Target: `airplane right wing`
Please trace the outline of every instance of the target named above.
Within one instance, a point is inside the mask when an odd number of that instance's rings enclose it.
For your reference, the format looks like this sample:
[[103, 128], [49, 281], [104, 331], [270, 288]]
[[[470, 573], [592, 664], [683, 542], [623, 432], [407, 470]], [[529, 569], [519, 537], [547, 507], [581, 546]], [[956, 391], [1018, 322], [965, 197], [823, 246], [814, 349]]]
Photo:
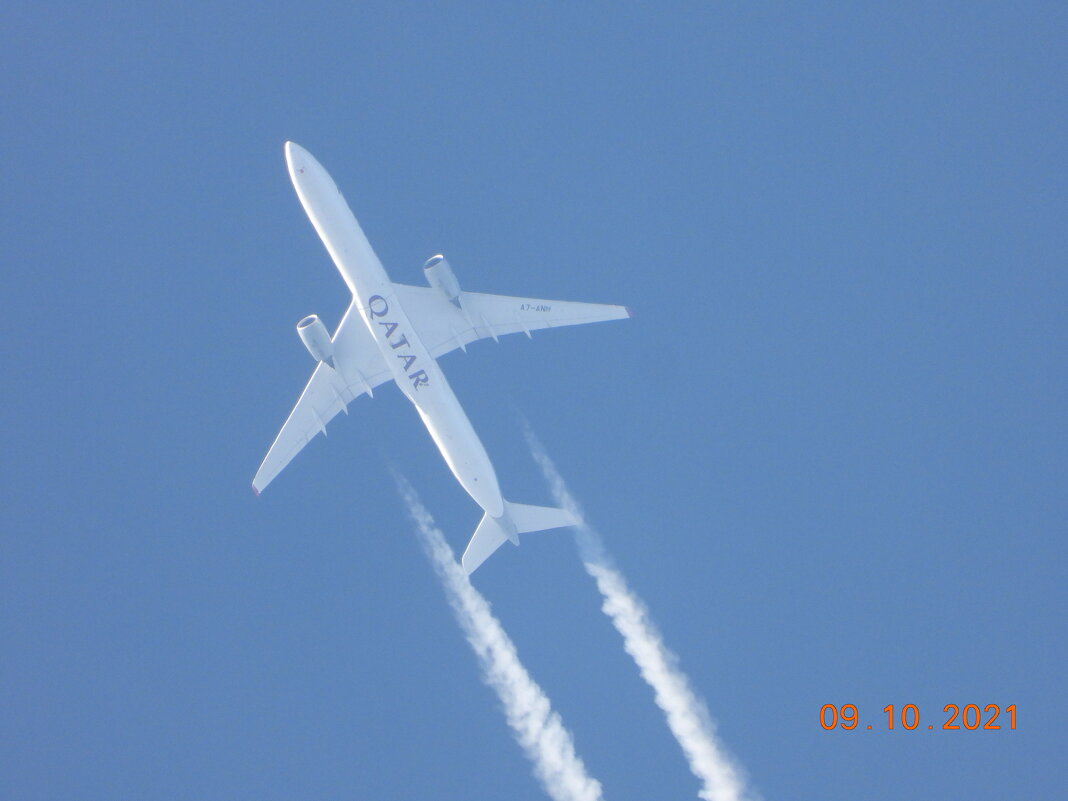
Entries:
[[257, 494], [265, 488], [305, 445], [319, 433], [326, 434], [326, 424], [342, 411], [347, 411], [347, 405], [363, 393], [371, 394], [374, 388], [393, 378], [353, 302], [348, 309], [332, 339], [334, 351], [334, 369], [324, 362], [319, 362], [301, 396], [276, 438], [254, 478], [252, 484]]
[[529, 334], [535, 330], [627, 318], [633, 315], [627, 307], [612, 305], [515, 297], [463, 291], [459, 296], [459, 306], [449, 301], [445, 294], [436, 288], [393, 284], [409, 318], [432, 357], [436, 358], [477, 340], [517, 333]]

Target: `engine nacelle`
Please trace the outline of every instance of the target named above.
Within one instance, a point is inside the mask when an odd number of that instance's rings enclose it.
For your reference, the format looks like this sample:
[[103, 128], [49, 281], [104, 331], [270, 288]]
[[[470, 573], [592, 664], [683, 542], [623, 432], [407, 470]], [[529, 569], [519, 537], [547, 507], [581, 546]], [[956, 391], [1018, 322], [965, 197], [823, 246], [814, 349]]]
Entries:
[[439, 254], [432, 257], [424, 264], [425, 276], [430, 286], [439, 290], [454, 304], [459, 305], [459, 298], [461, 291], [458, 281], [445, 257]]
[[304, 345], [315, 360], [325, 362], [333, 368], [333, 346], [326, 328], [318, 316], [313, 314], [302, 319], [296, 326], [299, 335]]

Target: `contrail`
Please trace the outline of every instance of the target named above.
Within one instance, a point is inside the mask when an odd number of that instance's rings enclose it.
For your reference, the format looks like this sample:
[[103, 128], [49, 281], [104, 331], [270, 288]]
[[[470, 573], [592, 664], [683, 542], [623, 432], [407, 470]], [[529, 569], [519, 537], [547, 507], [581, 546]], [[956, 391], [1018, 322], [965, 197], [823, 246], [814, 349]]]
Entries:
[[524, 751], [533, 764], [535, 774], [551, 798], [557, 801], [600, 801], [603, 797], [600, 783], [588, 775], [582, 761], [576, 754], [572, 738], [542, 689], [530, 676], [520, 661], [515, 647], [498, 620], [494, 617], [486, 600], [471, 584], [441, 532], [413, 489], [404, 477], [394, 471], [397, 487], [417, 528], [421, 544], [441, 580], [454, 615], [478, 659], [484, 680], [497, 694], [504, 708], [508, 723]]
[[667, 725], [682, 749], [692, 772], [703, 783], [699, 796], [707, 801], [741, 801], [748, 798], [743, 774], [716, 736], [716, 729], [705, 704], [692, 690], [687, 677], [679, 667], [677, 656], [667, 648], [644, 603], [628, 586], [621, 572], [607, 551], [600, 535], [586, 523], [581, 509], [529, 425], [525, 423], [525, 434], [533, 456], [544, 474], [556, 503], [574, 514], [581, 522], [576, 528], [576, 541], [586, 570], [595, 580], [604, 600], [602, 607], [624, 639], [625, 650], [635, 661], [643, 678], [654, 690], [655, 701], [665, 714]]

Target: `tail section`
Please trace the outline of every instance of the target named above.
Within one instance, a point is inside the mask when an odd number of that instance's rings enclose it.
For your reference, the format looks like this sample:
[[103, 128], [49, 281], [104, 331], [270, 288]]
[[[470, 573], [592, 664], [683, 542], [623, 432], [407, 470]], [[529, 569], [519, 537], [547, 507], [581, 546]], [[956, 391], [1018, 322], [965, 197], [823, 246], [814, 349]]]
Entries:
[[462, 565], [468, 576], [472, 573], [507, 540], [511, 540], [514, 544], [519, 545], [518, 534], [575, 525], [578, 521], [570, 512], [559, 508], [518, 504], [505, 501], [505, 512], [500, 518], [493, 518], [487, 513], [483, 518], [471, 539], [462, 557]]
[[570, 512], [561, 508], [535, 506], [513, 503], [505, 501], [506, 512], [511, 518], [515, 525], [516, 533], [527, 533], [575, 525], [579, 522]]
[[465, 572], [469, 575], [483, 563], [501, 545], [510, 538], [508, 533], [498, 521], [503, 520], [506, 515], [498, 519], [492, 518], [486, 513], [471, 539], [462, 557], [461, 563]]

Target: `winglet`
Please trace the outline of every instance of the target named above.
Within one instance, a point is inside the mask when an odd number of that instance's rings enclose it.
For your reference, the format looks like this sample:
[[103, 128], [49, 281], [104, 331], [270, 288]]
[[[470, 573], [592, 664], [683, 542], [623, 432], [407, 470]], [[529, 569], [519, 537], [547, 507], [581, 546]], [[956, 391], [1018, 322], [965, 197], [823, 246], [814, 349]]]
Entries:
[[256, 487], [254, 483], [252, 485], [252, 490], [254, 494], [258, 497], [260, 494], [260, 490]]
[[635, 317], [635, 313], [631, 307], [627, 306], [625, 307], [624, 307], [628, 317], [630, 318], [634, 318]]

